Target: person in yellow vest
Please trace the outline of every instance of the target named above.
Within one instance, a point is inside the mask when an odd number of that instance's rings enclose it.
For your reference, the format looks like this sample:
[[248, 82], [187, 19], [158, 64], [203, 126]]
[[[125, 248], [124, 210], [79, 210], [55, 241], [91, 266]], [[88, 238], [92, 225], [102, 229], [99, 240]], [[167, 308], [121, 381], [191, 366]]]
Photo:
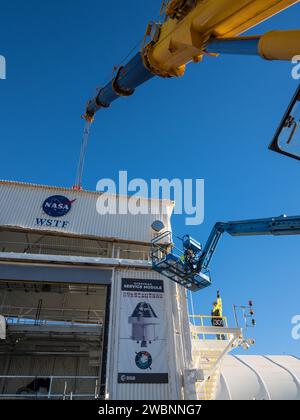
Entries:
[[186, 271], [188, 271], [188, 268], [192, 273], [195, 269], [195, 265], [194, 260], [195, 260], [195, 256], [194, 252], [190, 249], [186, 249], [184, 253], [180, 258], [182, 263], [185, 264]]
[[[212, 319], [212, 326], [217, 327], [224, 327], [223, 314], [223, 305], [221, 296], [219, 290], [217, 293], [217, 299], [218, 300], [213, 303], [213, 308], [211, 313]], [[218, 333], [217, 338], [219, 340], [225, 340], [225, 335], [219, 335]]]

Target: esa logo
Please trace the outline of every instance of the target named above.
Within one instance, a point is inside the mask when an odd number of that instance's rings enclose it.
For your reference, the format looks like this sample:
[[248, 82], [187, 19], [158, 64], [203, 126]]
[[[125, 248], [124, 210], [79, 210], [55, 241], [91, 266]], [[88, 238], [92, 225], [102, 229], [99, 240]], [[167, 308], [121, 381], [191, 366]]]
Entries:
[[144, 352], [136, 353], [135, 361], [136, 365], [139, 369], [144, 370], [150, 369], [151, 371], [151, 368], [153, 361], [151, 354], [145, 351]]
[[56, 218], [65, 216], [66, 215], [70, 212], [72, 205], [76, 200], [71, 201], [67, 198], [63, 196], [61, 196], [55, 195], [57, 196], [52, 196], [46, 199], [43, 204], [43, 210], [48, 216]]

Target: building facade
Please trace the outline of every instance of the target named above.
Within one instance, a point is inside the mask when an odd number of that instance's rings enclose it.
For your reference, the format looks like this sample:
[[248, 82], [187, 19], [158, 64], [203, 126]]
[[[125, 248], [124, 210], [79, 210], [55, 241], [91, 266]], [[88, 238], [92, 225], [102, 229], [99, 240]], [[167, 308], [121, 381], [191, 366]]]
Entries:
[[[132, 197], [110, 197], [123, 212], [111, 213], [99, 212], [99, 199], [104, 197], [99, 193], [12, 182], [0, 181], [0, 399], [30, 398], [53, 399], [172, 400], [300, 399], [300, 360], [291, 357], [227, 356], [232, 349], [245, 344], [241, 329], [224, 327], [219, 331], [212, 327], [210, 317], [188, 315], [186, 289], [152, 271], [150, 246], [155, 233], [150, 226], [159, 219], [171, 233], [171, 218], [174, 202], [140, 199], [139, 206], [149, 210], [134, 215], [125, 211]], [[221, 333], [226, 340], [217, 340]]]
[[[143, 206], [152, 205], [152, 213], [139, 215], [123, 214], [98, 214], [97, 203], [102, 194], [10, 182], [0, 182], [0, 314], [6, 321], [6, 339], [0, 340], [0, 394], [12, 398], [23, 393], [30, 394], [42, 385], [41, 390], [47, 390], [49, 398], [92, 398], [96, 397], [116, 399], [183, 399], [182, 370], [186, 362], [183, 358], [186, 350], [182, 338], [182, 313], [186, 316], [185, 293], [176, 286], [153, 272], [150, 259], [150, 244], [154, 234], [151, 228], [152, 221], [161, 220], [167, 230], [171, 230], [170, 219], [174, 203], [144, 200]], [[131, 197], [117, 197], [118, 203], [124, 209]]]

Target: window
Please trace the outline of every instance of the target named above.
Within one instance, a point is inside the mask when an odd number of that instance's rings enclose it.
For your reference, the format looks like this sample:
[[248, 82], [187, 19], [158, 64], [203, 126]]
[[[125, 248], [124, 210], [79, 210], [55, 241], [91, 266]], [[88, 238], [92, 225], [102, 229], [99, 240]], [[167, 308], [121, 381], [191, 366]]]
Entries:
[[299, 86], [294, 97], [285, 114], [270, 146], [270, 150], [280, 153], [298, 160], [300, 160], [300, 86]]

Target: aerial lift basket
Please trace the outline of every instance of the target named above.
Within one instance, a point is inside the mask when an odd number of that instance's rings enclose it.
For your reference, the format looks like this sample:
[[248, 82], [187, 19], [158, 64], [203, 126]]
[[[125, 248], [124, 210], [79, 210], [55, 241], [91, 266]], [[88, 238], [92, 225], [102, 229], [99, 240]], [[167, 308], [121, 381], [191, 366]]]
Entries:
[[211, 282], [209, 272], [198, 272], [197, 270], [193, 270], [186, 264], [183, 252], [176, 248], [172, 240], [172, 232], [167, 231], [154, 238], [152, 241], [151, 255], [153, 270], [186, 288], [193, 292], [201, 290], [211, 285]]

